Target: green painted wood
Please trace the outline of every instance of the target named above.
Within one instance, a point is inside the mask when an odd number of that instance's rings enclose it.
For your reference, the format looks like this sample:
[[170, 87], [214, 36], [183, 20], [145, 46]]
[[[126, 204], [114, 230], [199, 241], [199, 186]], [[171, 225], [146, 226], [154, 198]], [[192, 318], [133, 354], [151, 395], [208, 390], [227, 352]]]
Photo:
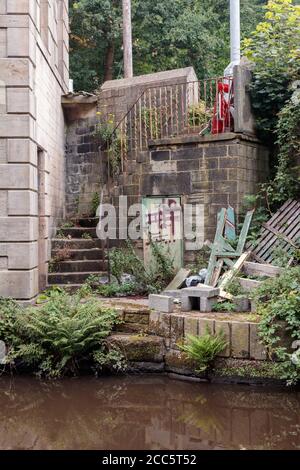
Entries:
[[238, 253], [240, 257], [244, 251], [245, 246], [247, 237], [251, 223], [254, 212], [254, 210], [250, 211], [248, 211], [245, 217], [244, 223], [240, 234], [239, 241], [237, 247], [236, 253]]
[[234, 241], [236, 238], [236, 232], [235, 217], [235, 213], [234, 208], [230, 207], [226, 209], [225, 233], [225, 238], [228, 240]]

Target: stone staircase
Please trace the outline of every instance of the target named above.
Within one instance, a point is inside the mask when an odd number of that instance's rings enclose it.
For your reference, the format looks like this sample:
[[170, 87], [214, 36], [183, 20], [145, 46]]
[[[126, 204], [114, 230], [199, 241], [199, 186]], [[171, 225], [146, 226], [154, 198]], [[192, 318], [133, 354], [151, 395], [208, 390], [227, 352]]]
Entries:
[[52, 240], [52, 260], [50, 266], [48, 277], [48, 282], [49, 286], [56, 285], [73, 288], [80, 287], [87, 279], [91, 275], [102, 276], [107, 275], [107, 263], [105, 254], [101, 245], [101, 240], [97, 239], [96, 228], [99, 219], [93, 218], [84, 218], [71, 221], [75, 225], [69, 228], [60, 228], [58, 232], [60, 236]]

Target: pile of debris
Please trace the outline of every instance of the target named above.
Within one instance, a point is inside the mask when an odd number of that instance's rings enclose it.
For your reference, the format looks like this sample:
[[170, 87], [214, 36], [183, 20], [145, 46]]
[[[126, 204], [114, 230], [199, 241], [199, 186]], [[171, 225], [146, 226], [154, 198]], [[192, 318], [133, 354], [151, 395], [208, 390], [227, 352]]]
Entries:
[[[200, 272], [198, 276], [189, 277], [191, 272], [182, 268], [160, 298], [163, 304], [163, 297], [177, 299], [181, 304], [182, 311], [200, 310], [202, 312], [210, 312], [215, 308], [222, 310], [221, 302], [230, 301], [234, 311], [244, 312], [249, 311], [255, 311], [255, 306], [251, 300], [251, 292], [260, 285], [262, 281], [269, 277], [275, 277], [281, 274], [283, 267], [276, 266], [276, 253], [279, 249], [284, 254], [287, 261], [286, 267], [291, 266], [295, 260], [295, 253], [299, 250], [300, 230], [300, 202], [293, 200], [289, 200], [272, 217], [267, 224], [263, 224], [260, 236], [255, 246], [247, 246], [247, 238], [254, 211], [250, 211], [246, 214], [243, 226], [238, 237], [236, 226], [234, 208], [222, 208], [218, 215], [217, 226], [214, 243], [210, 244], [211, 252], [208, 268]], [[173, 300], [164, 302], [165, 308], [168, 312], [172, 310]], [[157, 302], [156, 296], [150, 296], [150, 308]], [[235, 289], [230, 289], [230, 285], [234, 283]]]

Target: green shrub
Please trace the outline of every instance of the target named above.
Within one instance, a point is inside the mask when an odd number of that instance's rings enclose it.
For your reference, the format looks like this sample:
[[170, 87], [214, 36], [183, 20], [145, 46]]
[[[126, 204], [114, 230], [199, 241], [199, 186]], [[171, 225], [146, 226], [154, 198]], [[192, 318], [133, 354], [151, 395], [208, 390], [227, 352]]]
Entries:
[[98, 193], [96, 191], [93, 195], [92, 200], [92, 215], [94, 218], [97, 214], [97, 211], [99, 207], [100, 203], [100, 197]]
[[196, 367], [197, 367], [196, 371], [200, 373], [205, 371], [212, 366], [213, 362], [217, 355], [226, 349], [228, 345], [227, 341], [224, 338], [223, 332], [212, 336], [207, 326], [205, 335], [201, 336], [196, 336], [188, 335], [187, 339], [188, 339], [187, 343], [181, 346], [180, 345], [180, 349], [187, 354], [187, 356], [197, 364]]
[[215, 312], [228, 312], [226, 313], [234, 312], [236, 309], [236, 307], [233, 302], [229, 301], [226, 301], [222, 302], [218, 302], [213, 305], [212, 310]]
[[[293, 342], [300, 339], [300, 267], [288, 268], [277, 278], [270, 279], [264, 282], [254, 293], [254, 298], [257, 304], [257, 312], [261, 317], [259, 328], [259, 334], [263, 344], [265, 345], [269, 353], [270, 359], [282, 362], [282, 378], [286, 380], [288, 385], [296, 383], [300, 378], [300, 365], [293, 364], [291, 358], [290, 349]], [[285, 337], [290, 338], [290, 342], [282, 341], [283, 332]]]
[[[49, 300], [40, 307], [31, 307], [24, 309], [20, 308], [15, 302], [1, 299], [0, 304], [0, 339], [4, 341], [8, 347], [7, 364], [14, 364], [32, 368], [36, 373], [49, 377], [58, 377], [68, 374], [77, 374], [82, 361], [91, 362], [95, 369], [101, 369], [105, 366], [112, 369], [119, 369], [123, 358], [119, 351], [112, 352], [106, 341], [115, 325], [120, 322], [118, 314], [115, 310], [101, 306], [97, 300], [93, 298], [83, 302], [79, 295], [70, 295], [65, 292], [54, 292], [49, 294]], [[96, 360], [101, 356], [101, 362]], [[116, 360], [112, 361], [113, 356]]]
[[152, 267], [146, 267], [141, 259], [135, 252], [134, 247], [131, 242], [128, 241], [125, 248], [115, 248], [110, 251], [109, 256], [111, 273], [116, 279], [119, 284], [121, 284], [123, 274], [131, 274], [135, 279], [136, 290], [140, 293], [145, 293], [158, 292], [165, 288], [173, 278], [175, 273], [173, 263], [173, 259], [156, 243], [150, 241], [153, 257]]

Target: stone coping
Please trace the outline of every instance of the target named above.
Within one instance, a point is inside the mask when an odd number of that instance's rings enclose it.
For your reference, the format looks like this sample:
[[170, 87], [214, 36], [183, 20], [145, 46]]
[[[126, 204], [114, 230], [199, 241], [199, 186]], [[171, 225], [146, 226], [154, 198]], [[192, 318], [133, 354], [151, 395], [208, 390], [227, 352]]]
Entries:
[[150, 147], [166, 145], [186, 144], [191, 143], [205, 143], [218, 142], [238, 139], [255, 143], [262, 143], [253, 135], [237, 133], [230, 132], [232, 133], [226, 133], [215, 135], [207, 135], [203, 136], [199, 135], [188, 135], [172, 137], [165, 138], [163, 139], [149, 140], [148, 145]]

